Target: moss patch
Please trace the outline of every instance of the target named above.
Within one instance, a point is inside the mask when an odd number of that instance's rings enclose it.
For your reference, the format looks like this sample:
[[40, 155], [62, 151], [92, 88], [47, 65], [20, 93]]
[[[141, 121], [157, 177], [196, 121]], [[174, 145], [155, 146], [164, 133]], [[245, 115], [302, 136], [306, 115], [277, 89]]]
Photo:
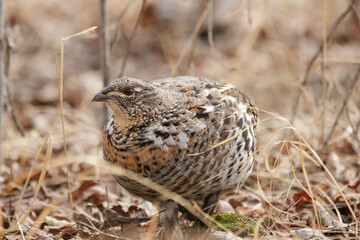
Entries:
[[[213, 216], [213, 219], [221, 224], [226, 228], [235, 233], [241, 237], [247, 237], [251, 236], [254, 232], [254, 226], [252, 226], [251, 221], [250, 219], [243, 216], [229, 213], [220, 213]], [[213, 230], [222, 230], [219, 226], [215, 226]]]

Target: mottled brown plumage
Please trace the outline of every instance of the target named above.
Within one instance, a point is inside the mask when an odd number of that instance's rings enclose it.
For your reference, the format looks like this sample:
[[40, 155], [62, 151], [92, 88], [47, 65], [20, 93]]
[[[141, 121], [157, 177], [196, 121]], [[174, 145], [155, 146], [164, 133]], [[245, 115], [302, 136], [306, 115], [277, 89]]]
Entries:
[[[231, 84], [218, 82], [208, 79], [185, 76], [157, 80], [150, 82], [125, 77], [115, 80], [107, 87], [94, 97], [93, 101], [105, 101], [114, 112], [104, 129], [104, 156], [107, 161], [140, 174], [145, 177], [190, 200], [203, 200], [206, 207], [217, 202], [220, 194], [225, 191], [232, 190], [244, 182], [251, 172], [253, 164], [253, 156], [255, 149], [255, 129], [258, 122], [258, 113], [247, 97]], [[163, 199], [161, 194], [123, 176], [115, 176], [116, 180], [130, 192], [149, 201], [160, 201], [162, 207], [166, 210], [163, 214], [164, 224], [164, 231], [167, 239], [174, 238], [182, 238], [177, 217], [177, 204]]]

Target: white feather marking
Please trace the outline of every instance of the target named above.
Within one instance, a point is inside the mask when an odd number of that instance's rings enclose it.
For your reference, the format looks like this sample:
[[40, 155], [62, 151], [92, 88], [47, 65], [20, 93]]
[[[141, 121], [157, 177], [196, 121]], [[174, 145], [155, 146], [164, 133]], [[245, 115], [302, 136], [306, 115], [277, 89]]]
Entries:
[[111, 126], [113, 122], [113, 118], [112, 115], [109, 119], [109, 120], [106, 126], [106, 130], [110, 130], [109, 129]]
[[187, 147], [187, 143], [179, 141], [178, 141], [177, 145], [179, 148], [180, 149], [187, 149], [188, 145]]
[[204, 89], [202, 92], [202, 93], [205, 98], [208, 97], [208, 96], [210, 92], [208, 89]]
[[246, 113], [248, 108], [247, 105], [243, 104], [245, 103], [240, 102], [238, 105], [238, 110], [243, 113]]
[[220, 100], [222, 101], [226, 101], [224, 102], [228, 101], [233, 102], [235, 105], [237, 102], [236, 98], [235, 98], [231, 96], [225, 95], [227, 96], [225, 96]]
[[136, 92], [141, 92], [143, 89], [140, 87], [135, 87], [134, 90]]
[[200, 107], [206, 110], [202, 113], [209, 113], [214, 112], [215, 108], [214, 106], [202, 106]]
[[160, 146], [163, 145], [163, 141], [161, 137], [160, 136], [156, 138], [154, 143], [156, 146]]
[[189, 139], [188, 137], [184, 132], [180, 132], [178, 135], [178, 138], [180, 142], [182, 142], [187, 143]]
[[156, 137], [152, 131], [148, 131], [145, 135], [146, 138], [150, 140], [155, 142], [156, 141]]
[[105, 129], [107, 130], [109, 135], [112, 135], [113, 131], [113, 126], [112, 125], [113, 121], [113, 117], [111, 116], [107, 124]]
[[176, 144], [174, 140], [171, 135], [169, 137], [164, 140], [164, 143], [169, 146], [177, 145]]
[[108, 134], [111, 135], [113, 134], [113, 127], [111, 126], [108, 130]]
[[230, 84], [226, 84], [218, 90], [220, 91], [218, 92], [222, 93], [230, 89], [234, 88], [234, 86]]

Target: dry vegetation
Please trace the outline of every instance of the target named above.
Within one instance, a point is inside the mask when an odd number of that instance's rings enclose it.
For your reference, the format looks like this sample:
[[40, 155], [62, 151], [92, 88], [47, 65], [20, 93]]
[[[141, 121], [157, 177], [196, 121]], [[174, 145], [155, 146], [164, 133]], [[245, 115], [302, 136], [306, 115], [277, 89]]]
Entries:
[[[147, 0], [135, 33], [134, 29], [143, 1], [108, 0], [109, 33], [111, 48], [111, 79], [121, 74], [147, 80], [177, 75], [196, 75], [230, 82], [236, 85], [251, 97], [260, 110], [262, 122], [257, 136], [258, 142], [257, 164], [245, 187], [236, 193], [224, 196], [219, 211], [235, 212], [251, 219], [255, 228], [253, 238], [359, 238], [360, 204], [360, 87], [357, 74], [360, 61], [360, 2], [356, 0], [266, 0], [217, 0], [212, 8], [212, 1]], [[6, 16], [7, 32], [12, 44], [8, 83], [12, 92], [15, 110], [26, 134], [22, 137], [11, 118], [9, 101], [5, 99], [0, 186], [0, 233], [7, 239], [120, 239], [124, 236], [133, 239], [154, 232], [156, 227], [153, 221], [134, 226], [122, 224], [122, 228], [103, 226], [105, 210], [111, 209], [126, 217], [145, 212], [156, 219], [158, 212], [149, 204], [128, 194], [117, 185], [102, 160], [101, 134], [102, 112], [100, 104], [91, 103], [91, 97], [102, 88], [98, 31], [87, 32], [64, 42], [63, 81], [60, 82], [60, 39], [97, 25], [99, 20], [99, 0], [32, 1], [8, 0], [6, 4]], [[189, 237], [195, 239], [215, 238], [215, 234]], [[309, 69], [311, 59], [320, 53]], [[345, 11], [345, 18], [338, 20]], [[60, 113], [63, 106], [63, 119]]]

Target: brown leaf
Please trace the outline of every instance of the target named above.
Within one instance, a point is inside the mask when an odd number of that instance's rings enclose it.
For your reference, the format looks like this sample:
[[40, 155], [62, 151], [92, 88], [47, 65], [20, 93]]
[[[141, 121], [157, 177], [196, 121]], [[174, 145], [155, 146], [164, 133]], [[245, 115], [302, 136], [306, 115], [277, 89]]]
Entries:
[[73, 191], [72, 194], [74, 200], [79, 200], [81, 196], [82, 198], [82, 193], [83, 193], [88, 189], [97, 184], [93, 181], [91, 180], [86, 181], [82, 182], [82, 183], [79, 188]]
[[294, 194], [293, 199], [297, 204], [302, 204], [311, 202], [311, 198], [306, 191], [303, 190], [298, 193]]

